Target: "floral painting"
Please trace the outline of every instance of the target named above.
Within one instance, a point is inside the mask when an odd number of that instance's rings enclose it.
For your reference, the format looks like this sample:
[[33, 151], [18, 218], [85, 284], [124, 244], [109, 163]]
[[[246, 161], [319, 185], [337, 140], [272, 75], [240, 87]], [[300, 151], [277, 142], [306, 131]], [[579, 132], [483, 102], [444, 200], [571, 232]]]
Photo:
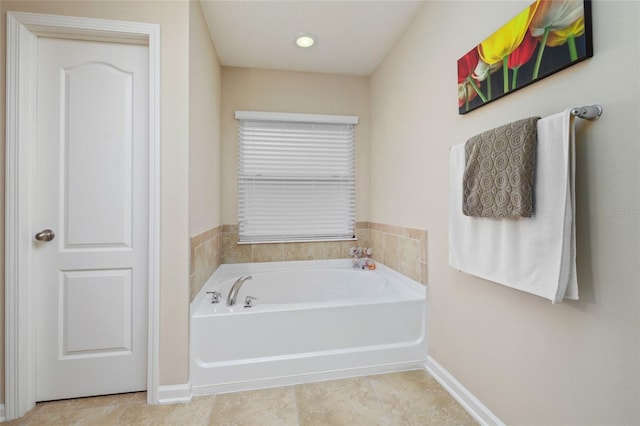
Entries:
[[458, 60], [458, 99], [459, 113], [464, 114], [567, 67], [592, 56], [591, 17], [590, 0], [537, 0]]

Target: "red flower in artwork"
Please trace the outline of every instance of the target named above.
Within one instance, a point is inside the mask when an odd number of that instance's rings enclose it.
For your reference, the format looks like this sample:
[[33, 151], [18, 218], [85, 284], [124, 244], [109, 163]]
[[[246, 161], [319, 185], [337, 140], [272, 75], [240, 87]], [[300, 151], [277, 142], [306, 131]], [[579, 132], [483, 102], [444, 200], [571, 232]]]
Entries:
[[479, 56], [477, 48], [474, 48], [468, 52], [468, 53], [458, 60], [457, 64], [458, 68], [458, 83], [460, 84], [464, 82], [467, 78], [473, 74], [474, 70], [477, 65], [479, 60]]
[[458, 60], [458, 96], [459, 106], [466, 104], [468, 110], [468, 104], [476, 95], [480, 97], [484, 103], [488, 101], [482, 93], [480, 89], [481, 85], [480, 81], [474, 76], [474, 72], [480, 60], [478, 49], [476, 47]]
[[508, 68], [513, 69], [518, 68], [528, 62], [531, 58], [536, 48], [538, 42], [537, 38], [533, 37], [527, 30], [526, 34], [521, 43], [508, 57]]

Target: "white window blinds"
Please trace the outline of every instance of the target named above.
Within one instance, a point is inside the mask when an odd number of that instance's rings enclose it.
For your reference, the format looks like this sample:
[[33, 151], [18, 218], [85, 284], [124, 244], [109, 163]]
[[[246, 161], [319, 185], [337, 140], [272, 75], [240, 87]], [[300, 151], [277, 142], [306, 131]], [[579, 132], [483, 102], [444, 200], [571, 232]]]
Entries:
[[238, 218], [239, 224], [239, 242], [268, 242], [354, 239], [355, 217], [355, 176], [354, 127], [358, 117], [297, 114], [265, 113], [237, 111], [236, 116], [239, 121]]

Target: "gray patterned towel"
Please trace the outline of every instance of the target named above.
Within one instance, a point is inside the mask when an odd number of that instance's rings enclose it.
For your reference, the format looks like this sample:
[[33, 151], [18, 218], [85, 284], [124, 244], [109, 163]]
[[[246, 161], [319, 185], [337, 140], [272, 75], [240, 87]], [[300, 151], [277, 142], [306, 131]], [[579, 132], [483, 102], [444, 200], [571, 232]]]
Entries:
[[468, 216], [503, 218], [531, 217], [533, 212], [533, 181], [537, 135], [536, 124], [540, 117], [531, 117], [510, 123], [482, 133], [471, 138], [465, 143], [465, 170], [463, 178], [463, 213]]

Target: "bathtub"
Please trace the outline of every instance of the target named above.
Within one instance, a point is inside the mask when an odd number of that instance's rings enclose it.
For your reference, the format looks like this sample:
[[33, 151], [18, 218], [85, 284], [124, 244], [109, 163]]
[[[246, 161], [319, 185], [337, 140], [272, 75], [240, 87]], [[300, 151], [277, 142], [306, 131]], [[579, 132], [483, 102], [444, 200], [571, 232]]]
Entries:
[[[190, 381], [194, 395], [229, 392], [357, 376], [424, 368], [427, 354], [425, 330], [426, 324], [426, 288], [379, 263], [375, 271], [352, 269], [350, 259], [333, 260], [231, 264], [222, 264], [203, 287], [191, 304], [190, 345]], [[235, 306], [226, 306], [226, 298], [234, 282], [243, 275], [251, 275], [253, 279], [245, 281], [238, 294]], [[212, 305], [210, 291], [221, 292], [220, 303]], [[251, 308], [244, 308], [246, 296], [254, 297]]]

